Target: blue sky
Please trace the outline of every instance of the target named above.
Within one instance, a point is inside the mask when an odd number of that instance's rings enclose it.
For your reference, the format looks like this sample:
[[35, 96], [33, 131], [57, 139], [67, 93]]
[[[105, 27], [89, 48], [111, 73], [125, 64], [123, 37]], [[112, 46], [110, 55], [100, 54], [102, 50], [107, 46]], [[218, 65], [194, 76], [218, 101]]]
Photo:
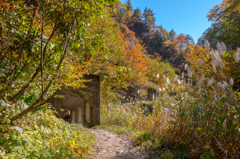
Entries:
[[[185, 34], [190, 34], [193, 38], [196, 43], [197, 43], [197, 39], [202, 36], [202, 33], [209, 27], [210, 27], [212, 22], [208, 22], [208, 20], [206, 16], [209, 10], [215, 6], [215, 5], [220, 4], [222, 0], [131, 0], [131, 1], [134, 8], [135, 10], [138, 6], [142, 13], [146, 7], [151, 9], [155, 15], [156, 20], [155, 24], [157, 25], [161, 25], [166, 29], [169, 31], [172, 29], [178, 34], [182, 33]], [[126, 0], [121, 0], [122, 3], [126, 3], [128, 1]]]

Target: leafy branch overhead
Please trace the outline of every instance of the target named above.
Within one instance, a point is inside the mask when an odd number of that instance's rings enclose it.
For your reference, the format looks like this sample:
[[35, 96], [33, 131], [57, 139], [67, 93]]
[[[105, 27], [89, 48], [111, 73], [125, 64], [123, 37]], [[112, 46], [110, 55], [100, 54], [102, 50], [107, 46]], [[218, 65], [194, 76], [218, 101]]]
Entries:
[[[73, 2], [61, 1], [57, 2], [54, 0], [46, 1], [42, 0], [30, 1], [22, 1], [1, 1], [1, 19], [0, 61], [1, 75], [0, 86], [1, 92], [0, 97], [14, 104], [32, 94], [34, 89], [36, 94], [29, 103], [29, 107], [19, 114], [11, 114], [11, 120], [15, 120], [41, 105], [45, 103], [60, 86], [69, 84], [67, 72], [73, 75], [76, 74], [75, 78], [81, 77], [84, 71], [78, 73], [73, 71], [73, 67], [82, 60], [80, 55], [84, 54], [79, 50], [85, 46], [83, 45], [87, 39], [81, 38], [89, 35], [86, 24], [87, 24], [90, 17], [98, 15], [104, 16], [104, 6], [115, 5], [115, 1], [102, 1], [98, 3], [91, 1], [79, 1]], [[75, 86], [82, 86], [83, 82], [82, 80], [77, 80]], [[98, 48], [102, 43], [98, 43], [92, 47]], [[75, 57], [71, 57], [74, 53]]]

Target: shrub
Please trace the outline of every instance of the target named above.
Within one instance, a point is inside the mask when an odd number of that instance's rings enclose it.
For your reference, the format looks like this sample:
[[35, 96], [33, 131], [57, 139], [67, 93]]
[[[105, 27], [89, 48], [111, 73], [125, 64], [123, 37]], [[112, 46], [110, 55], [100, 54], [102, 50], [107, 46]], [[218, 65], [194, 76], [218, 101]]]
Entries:
[[91, 145], [94, 140], [94, 136], [91, 132], [86, 129], [81, 125], [69, 124], [62, 120], [55, 117], [53, 110], [47, 109], [46, 107], [38, 112], [32, 113], [16, 122], [14, 127], [9, 125], [1, 125], [2, 131], [4, 127], [4, 132], [0, 134], [0, 156], [4, 158], [84, 158], [92, 152]]

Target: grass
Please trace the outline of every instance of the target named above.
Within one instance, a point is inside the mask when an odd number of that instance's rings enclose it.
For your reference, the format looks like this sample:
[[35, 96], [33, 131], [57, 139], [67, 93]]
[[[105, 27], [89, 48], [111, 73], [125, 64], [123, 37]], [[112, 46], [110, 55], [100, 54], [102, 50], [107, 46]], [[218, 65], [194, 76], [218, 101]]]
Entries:
[[122, 105], [114, 104], [108, 107], [108, 109], [104, 105], [101, 109], [101, 124], [99, 128], [107, 129], [116, 132], [120, 134], [126, 134], [130, 135], [133, 142], [137, 145], [139, 145], [146, 149], [146, 150], [151, 151], [156, 155], [157, 153], [159, 157], [164, 158], [172, 158], [177, 157], [188, 156], [185, 151], [187, 151], [185, 149], [181, 148], [181, 146], [175, 148], [169, 147], [168, 146], [164, 144], [164, 140], [160, 139], [161, 137], [155, 132], [153, 132], [154, 123], [154, 116], [152, 115], [147, 116], [143, 114], [143, 111], [137, 104], [133, 105]]
[[[11, 129], [12, 126], [8, 125], [5, 125], [5, 132], [0, 134], [0, 157], [5, 159], [10, 158], [30, 158], [28, 159], [37, 158], [57, 158], [61, 159], [72, 158], [85, 158], [91, 154], [92, 150], [91, 146], [95, 140], [95, 135], [85, 128], [80, 125], [70, 124], [60, 119], [56, 118], [54, 112], [50, 109], [45, 108], [37, 112], [31, 114], [15, 122], [15, 129]], [[23, 129], [23, 133], [21, 133], [21, 129]], [[4, 125], [1, 125], [2, 130]], [[15, 130], [19, 129], [20, 131]]]
[[[238, 94], [230, 89], [223, 90], [219, 89], [218, 92], [210, 91], [218, 89], [217, 87], [209, 89], [209, 87], [206, 87], [198, 92], [193, 87], [185, 85], [180, 86], [176, 84], [166, 85], [167, 91], [162, 93], [152, 104], [154, 108], [152, 114], [147, 116], [143, 114], [143, 110], [141, 109], [139, 104], [127, 105], [113, 104], [107, 107], [103, 106], [101, 110], [101, 128], [109, 129], [116, 132], [129, 134], [135, 144], [140, 145], [147, 150], [158, 154], [159, 158], [226, 158], [239, 158], [240, 146], [239, 138], [240, 136], [240, 126], [239, 118], [240, 120]], [[184, 91], [189, 93], [181, 93]]]

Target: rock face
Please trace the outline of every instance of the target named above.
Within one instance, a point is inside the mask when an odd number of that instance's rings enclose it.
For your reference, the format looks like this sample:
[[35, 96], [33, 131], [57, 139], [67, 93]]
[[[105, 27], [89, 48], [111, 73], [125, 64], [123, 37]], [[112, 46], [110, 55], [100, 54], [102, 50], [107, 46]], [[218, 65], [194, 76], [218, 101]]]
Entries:
[[61, 90], [56, 92], [55, 95], [61, 95], [64, 97], [60, 98], [53, 98], [48, 102], [50, 103], [55, 107], [58, 112], [60, 118], [62, 118], [69, 122], [74, 124], [77, 123], [81, 124], [88, 127], [98, 125], [100, 124], [100, 78], [99, 76], [90, 74], [91, 75], [86, 75], [85, 74], [84, 79], [90, 79], [91, 81], [85, 83], [86, 87], [87, 88], [75, 88], [75, 89], [71, 87], [62, 87]]
[[203, 39], [202, 35], [198, 40], [197, 45], [202, 46], [203, 46], [204, 37]]

